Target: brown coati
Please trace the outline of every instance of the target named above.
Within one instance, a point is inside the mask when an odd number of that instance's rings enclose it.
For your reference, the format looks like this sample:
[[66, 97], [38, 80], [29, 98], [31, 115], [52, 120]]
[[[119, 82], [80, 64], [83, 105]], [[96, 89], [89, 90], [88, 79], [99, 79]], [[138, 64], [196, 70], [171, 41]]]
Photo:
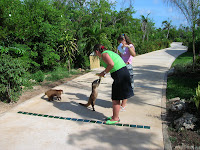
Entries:
[[63, 92], [63, 90], [62, 90], [51, 89], [47, 91], [46, 90], [45, 95], [47, 95], [48, 99], [48, 101], [53, 101], [53, 97], [56, 96], [58, 101], [59, 99], [61, 102], [61, 95]]
[[97, 87], [99, 86], [101, 79], [102, 78], [98, 79], [92, 82], [92, 91], [90, 96], [88, 100], [88, 103], [87, 104], [79, 103], [79, 104], [84, 106], [87, 107], [90, 105], [92, 105], [93, 111], [95, 111], [94, 106], [98, 93]]

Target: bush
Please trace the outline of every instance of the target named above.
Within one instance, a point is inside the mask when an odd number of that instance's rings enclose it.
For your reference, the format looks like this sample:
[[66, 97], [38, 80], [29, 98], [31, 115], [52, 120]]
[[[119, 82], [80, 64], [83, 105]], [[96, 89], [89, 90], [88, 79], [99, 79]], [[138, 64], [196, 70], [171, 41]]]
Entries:
[[142, 42], [140, 43], [136, 46], [135, 47], [136, 53], [139, 54], [143, 54], [157, 50], [160, 50], [161, 49], [170, 47], [170, 42], [171, 44], [170, 40], [158, 40], [156, 41]]
[[37, 72], [32, 75], [32, 79], [36, 81], [37, 82], [43, 82], [45, 77], [44, 73], [40, 70], [40, 71]]
[[173, 62], [172, 67], [174, 67], [175, 71], [173, 75], [174, 76], [169, 76], [167, 82], [167, 92], [166, 90], [167, 98], [170, 99], [175, 97], [179, 97], [182, 99], [190, 100], [193, 95], [195, 95], [196, 87], [199, 81], [199, 71], [198, 66], [193, 67], [192, 59], [193, 55], [191, 52], [186, 52], [181, 55]]
[[74, 63], [75, 63], [75, 67], [78, 68], [88, 69], [90, 67], [90, 63], [89, 56], [84, 55], [83, 53], [79, 53], [76, 57]]
[[[199, 50], [200, 44], [200, 39], [199, 39], [195, 41], [195, 48], [196, 54], [200, 53], [200, 48]], [[189, 52], [193, 52], [193, 43], [191, 39], [190, 42], [189, 40], [187, 47], [188, 45], [188, 50]]]
[[26, 70], [27, 72], [26, 64], [23, 63], [21, 59], [15, 58], [13, 58], [9, 55], [4, 54], [0, 56], [0, 93], [1, 101], [12, 102], [17, 101], [20, 95], [22, 90], [21, 87], [26, 80], [27, 82], [26, 75]]
[[192, 63], [189, 63], [185, 64], [178, 64], [174, 66], [176, 73], [181, 74], [189, 73], [193, 71]]
[[53, 70], [55, 71], [52, 71], [46, 79], [48, 81], [56, 81], [64, 78], [69, 77], [69, 73], [68, 70], [64, 67], [57, 67]]
[[182, 42], [182, 39], [180, 38], [175, 38], [175, 42]]

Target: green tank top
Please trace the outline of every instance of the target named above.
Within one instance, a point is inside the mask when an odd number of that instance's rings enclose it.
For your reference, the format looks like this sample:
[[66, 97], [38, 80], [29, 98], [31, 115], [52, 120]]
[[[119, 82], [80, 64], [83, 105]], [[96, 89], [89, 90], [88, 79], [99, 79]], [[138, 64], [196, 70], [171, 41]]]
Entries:
[[[101, 53], [103, 54], [104, 53], [108, 53], [109, 57], [110, 56], [114, 63], [114, 67], [110, 70], [110, 73], [112, 73], [126, 66], [126, 65], [122, 58], [116, 53], [112, 51], [108, 50], [105, 51]], [[106, 69], [107, 65], [103, 60], [102, 63], [103, 61], [103, 65]]]

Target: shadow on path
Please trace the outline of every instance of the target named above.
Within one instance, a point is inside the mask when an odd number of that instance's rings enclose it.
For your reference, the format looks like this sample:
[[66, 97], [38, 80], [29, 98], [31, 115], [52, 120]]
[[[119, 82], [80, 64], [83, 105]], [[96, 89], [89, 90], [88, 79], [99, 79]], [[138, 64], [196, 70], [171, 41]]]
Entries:
[[[94, 128], [91, 130], [83, 130], [80, 132], [73, 134], [72, 134], [68, 137], [70, 137], [68, 141], [66, 141], [68, 144], [78, 146], [78, 142], [83, 144], [82, 150], [84, 150], [105, 149], [104, 145], [108, 148], [107, 144], [108, 146], [109, 144], [110, 148], [119, 150], [122, 149], [127, 149], [134, 150], [138, 149], [143, 150], [148, 150], [152, 148], [148, 148], [144, 146], [147, 145], [151, 145], [155, 148], [156, 146], [156, 149], [161, 149], [163, 148], [156, 144], [157, 142], [153, 139], [155, 135], [151, 133], [145, 132], [146, 133], [138, 132], [137, 130], [124, 127], [119, 127], [111, 126], [101, 125], [101, 128]], [[93, 142], [84, 140], [89, 138], [90, 139], [94, 139], [94, 141], [98, 141], [102, 144], [100, 145], [96, 145], [96, 147], [86, 148], [84, 148], [84, 145], [90, 145], [90, 142]], [[136, 138], [130, 138], [132, 137], [138, 137]]]

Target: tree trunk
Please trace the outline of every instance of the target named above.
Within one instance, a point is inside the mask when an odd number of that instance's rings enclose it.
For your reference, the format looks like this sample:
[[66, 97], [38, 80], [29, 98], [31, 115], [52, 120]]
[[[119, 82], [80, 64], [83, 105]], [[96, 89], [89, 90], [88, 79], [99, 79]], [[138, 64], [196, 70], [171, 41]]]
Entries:
[[167, 39], [168, 39], [169, 34], [169, 30], [168, 28]]
[[101, 14], [100, 23], [100, 31], [101, 29], [102, 20], [102, 16]]
[[71, 71], [71, 67], [70, 60], [68, 60], [68, 71], [70, 72]]
[[192, 29], [193, 39], [193, 70], [194, 68], [196, 59], [195, 46], [195, 26], [194, 24]]
[[143, 41], [144, 43], [145, 36], [145, 32], [143, 35]]

